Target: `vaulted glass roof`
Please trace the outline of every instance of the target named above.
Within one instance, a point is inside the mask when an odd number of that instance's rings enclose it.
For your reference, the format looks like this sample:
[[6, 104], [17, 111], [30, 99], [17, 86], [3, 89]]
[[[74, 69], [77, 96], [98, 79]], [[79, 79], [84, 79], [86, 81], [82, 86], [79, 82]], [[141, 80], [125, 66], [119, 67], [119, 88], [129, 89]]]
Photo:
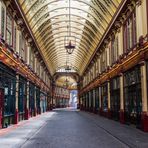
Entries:
[[[107, 28], [110, 23], [112, 18], [117, 10], [122, 0], [19, 0], [19, 3], [25, 16], [30, 28], [31, 29], [36, 41], [45, 60], [49, 67], [51, 74], [53, 74], [67, 63], [68, 66], [73, 67], [81, 75], [100, 41]], [[70, 27], [71, 36], [75, 36], [75, 48], [73, 53], [69, 55], [67, 54], [64, 43], [65, 38], [67, 35]], [[68, 61], [66, 60], [68, 56]]]

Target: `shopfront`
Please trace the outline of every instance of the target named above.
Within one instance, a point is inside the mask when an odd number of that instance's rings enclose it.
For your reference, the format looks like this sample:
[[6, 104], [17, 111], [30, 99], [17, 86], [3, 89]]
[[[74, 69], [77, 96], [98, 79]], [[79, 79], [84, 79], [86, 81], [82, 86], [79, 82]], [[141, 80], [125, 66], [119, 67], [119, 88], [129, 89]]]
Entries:
[[110, 97], [111, 101], [110, 99], [111, 109], [111, 117], [115, 120], [119, 120], [120, 106], [120, 78], [118, 77], [114, 78], [110, 81]]
[[[147, 85], [147, 95], [148, 93], [148, 61], [146, 61], [146, 73]], [[148, 103], [148, 99], [147, 97], [147, 101]]]
[[40, 102], [40, 88], [38, 87], [36, 87], [36, 106], [37, 114], [40, 114], [41, 113]]
[[29, 82], [29, 109], [30, 115], [31, 117], [35, 115], [35, 87], [33, 83]]
[[86, 92], [86, 110], [89, 111], [89, 92]]
[[25, 116], [25, 108], [27, 108], [27, 81], [24, 77], [20, 76], [19, 77], [19, 83], [18, 98], [18, 105], [19, 117], [19, 121], [22, 120], [24, 120]]
[[[41, 113], [46, 112], [46, 106], [47, 108], [46, 99], [46, 94], [42, 92], [40, 94], [40, 101]], [[60, 104], [63, 102], [60, 98], [59, 100], [61, 101]]]
[[140, 126], [141, 120], [142, 105], [142, 101], [141, 86], [141, 75], [140, 66], [138, 66], [134, 68], [125, 73], [124, 74], [124, 102], [125, 118], [125, 122], [129, 124], [133, 124], [137, 126], [138, 127]]
[[94, 88], [92, 91], [92, 97], [93, 109], [94, 114], [96, 111], [96, 93]]
[[0, 128], [2, 128], [3, 123], [3, 119], [4, 105], [4, 89], [2, 84], [0, 81]]
[[93, 91], [91, 89], [89, 92], [89, 111], [93, 111]]
[[101, 103], [102, 111], [102, 115], [107, 116], [108, 110], [108, 83], [107, 82], [103, 84], [102, 83], [101, 90]]
[[96, 88], [95, 91], [95, 97], [96, 95], [95, 100], [95, 106], [96, 112], [99, 112], [99, 88]]
[[3, 99], [5, 100], [1, 100], [1, 107], [3, 111], [2, 120], [2, 126], [5, 127], [14, 123], [15, 104], [16, 82], [16, 75], [15, 71], [14, 71], [6, 66], [4, 64], [0, 63], [0, 74], [1, 90], [1, 95], [2, 93], [4, 94], [4, 98]]

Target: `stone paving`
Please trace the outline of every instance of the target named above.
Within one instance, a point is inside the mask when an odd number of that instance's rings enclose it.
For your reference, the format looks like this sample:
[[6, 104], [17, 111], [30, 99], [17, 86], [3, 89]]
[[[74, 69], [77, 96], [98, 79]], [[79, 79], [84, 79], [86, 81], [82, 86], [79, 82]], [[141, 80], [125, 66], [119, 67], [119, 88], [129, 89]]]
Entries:
[[30, 119], [27, 121], [20, 122], [17, 126], [12, 126], [6, 129], [0, 130], [0, 148], [59, 148], [130, 148], [148, 148], [148, 133], [145, 133], [133, 127], [126, 125], [121, 124], [118, 122], [101, 117], [98, 115], [91, 114], [86, 112], [77, 111], [72, 109], [58, 109], [38, 116]]

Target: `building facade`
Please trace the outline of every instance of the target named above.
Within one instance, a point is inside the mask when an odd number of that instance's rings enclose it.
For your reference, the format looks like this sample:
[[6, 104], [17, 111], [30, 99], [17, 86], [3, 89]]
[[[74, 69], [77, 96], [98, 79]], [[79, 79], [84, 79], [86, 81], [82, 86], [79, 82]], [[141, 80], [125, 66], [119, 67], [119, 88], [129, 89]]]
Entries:
[[112, 19], [112, 26], [108, 30], [100, 46], [100, 50], [96, 54], [94, 58], [82, 77], [80, 93], [80, 106], [82, 110], [94, 112], [106, 117], [128, 124], [132, 124], [139, 128], [143, 129], [144, 131], [148, 131], [148, 82], [148, 61], [147, 63], [148, 57], [148, 3], [146, 0], [138, 1], [128, 1], [127, 4], [122, 7], [116, 17]]
[[37, 51], [36, 47], [29, 36], [29, 32], [25, 29], [25, 24], [22, 24], [22, 18], [18, 18], [19, 16], [13, 9], [9, 4], [9, 1], [0, 1], [0, 60], [0, 127], [6, 127], [12, 124], [16, 124], [20, 121], [44, 112], [49, 109], [47, 103], [50, 104], [50, 99], [51, 94], [50, 85], [50, 77], [47, 69], [41, 57], [39, 52]]
[[67, 88], [59, 87], [60, 86], [55, 86], [54, 89], [54, 97], [53, 98], [54, 102], [53, 103], [56, 108], [64, 108], [69, 106], [70, 92]]
[[[1, 0], [0, 3], [0, 89], [0, 127], [6, 127], [9, 125], [18, 123], [20, 121], [44, 112], [50, 109], [53, 104], [56, 107], [65, 107], [69, 106], [70, 90], [64, 88], [56, 85], [57, 75], [63, 76], [63, 80], [68, 76], [72, 76], [73, 80], [77, 82], [78, 96], [78, 106], [82, 110], [93, 112], [125, 124], [134, 125], [138, 128], [148, 132], [148, 0], [115, 0], [110, 2], [105, 0], [101, 3], [98, 1], [91, 2], [77, 1], [78, 4], [71, 9], [82, 11], [75, 15], [71, 14], [75, 20], [72, 24], [74, 30], [71, 34], [78, 35], [79, 40], [76, 40], [76, 45], [81, 48], [76, 47], [76, 51], [69, 56], [64, 49], [63, 36], [67, 35], [67, 29], [69, 26], [64, 24], [67, 20], [67, 7], [62, 7], [68, 1], [64, 1], [60, 6], [58, 1], [38, 1], [20, 0], [16, 1], [6, 0]], [[80, 6], [82, 2], [86, 6], [80, 9], [75, 7]], [[55, 13], [52, 7], [57, 7], [58, 14]], [[90, 14], [85, 16], [81, 16], [84, 12]], [[89, 7], [93, 9], [84, 10]], [[49, 14], [54, 17], [50, 18]], [[62, 81], [63, 86], [64, 81]]]

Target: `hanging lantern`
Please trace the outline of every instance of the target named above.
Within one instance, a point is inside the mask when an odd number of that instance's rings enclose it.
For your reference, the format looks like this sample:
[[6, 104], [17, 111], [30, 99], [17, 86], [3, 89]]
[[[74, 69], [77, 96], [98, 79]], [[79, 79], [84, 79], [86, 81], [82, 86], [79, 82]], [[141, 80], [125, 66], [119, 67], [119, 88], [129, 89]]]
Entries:
[[69, 25], [67, 27], [67, 36], [65, 37], [64, 44], [66, 50], [68, 54], [72, 54], [75, 48], [76, 44], [76, 37], [72, 36], [71, 33], [71, 0], [69, 0], [69, 10], [68, 8], [69, 12]]
[[75, 48], [76, 44], [76, 38], [72, 36], [69, 36], [65, 37], [65, 42], [64, 40], [65, 48], [68, 54], [72, 54]]

